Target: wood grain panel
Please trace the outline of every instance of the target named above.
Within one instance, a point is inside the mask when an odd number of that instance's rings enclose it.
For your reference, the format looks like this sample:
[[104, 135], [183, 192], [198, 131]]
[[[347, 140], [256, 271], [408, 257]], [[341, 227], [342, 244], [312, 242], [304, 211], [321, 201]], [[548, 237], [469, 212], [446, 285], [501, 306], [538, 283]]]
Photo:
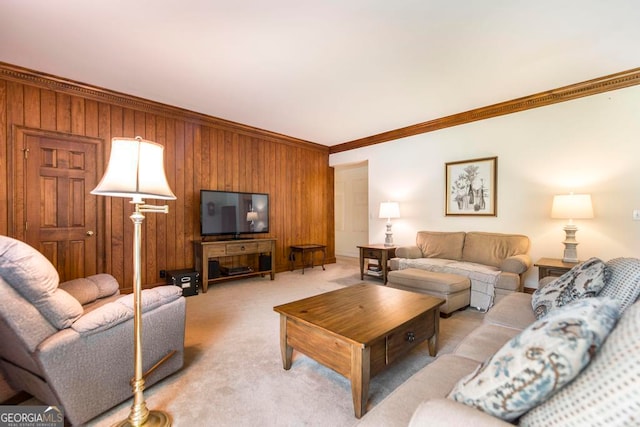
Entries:
[[[7, 185], [0, 185], [0, 234], [8, 235], [9, 225], [9, 209], [2, 207], [8, 206], [9, 190], [9, 182], [6, 178], [12, 174], [12, 170], [9, 166], [9, 159], [6, 154], [4, 155], [0, 152], [0, 176], [2, 173], [1, 171], [7, 171], [5, 176], [3, 177], [4, 181]], [[8, 137], [7, 118], [7, 82], [0, 79], [0, 141], [7, 141]], [[8, 148], [4, 153], [9, 153], [11, 152]], [[10, 147], [10, 144], [5, 144], [5, 147]]]
[[41, 114], [39, 118], [40, 125], [40, 129], [47, 130], [56, 130], [56, 117], [57, 108], [56, 93], [50, 90], [40, 89], [40, 104]]
[[24, 100], [25, 120], [24, 124], [29, 127], [36, 128], [40, 128], [40, 119], [41, 115], [40, 110], [40, 89], [33, 87], [25, 86], [24, 91]]
[[[327, 262], [335, 260], [331, 211], [326, 210], [333, 206], [332, 182], [328, 177], [334, 173], [328, 166], [328, 148], [316, 144], [129, 96], [0, 63], [0, 142], [6, 142], [11, 148], [0, 153], [0, 180], [8, 182], [7, 189], [0, 185], [0, 233], [23, 239], [24, 232], [13, 218], [25, 216], [20, 211], [23, 201], [17, 200], [9, 190], [16, 180], [23, 181], [24, 177], [14, 175], [10, 164], [21, 159], [8, 157], [16, 151], [11, 133], [15, 125], [72, 135], [97, 137], [104, 141], [99, 148], [102, 160], [100, 164], [91, 165], [101, 177], [109, 159], [111, 138], [117, 136], [133, 137], [138, 135], [164, 145], [167, 179], [178, 200], [168, 202], [170, 209], [168, 215], [146, 214], [143, 239], [144, 285], [160, 283], [159, 271], [193, 267], [194, 257], [191, 241], [199, 238], [199, 192], [201, 188], [237, 191], [264, 192], [270, 194], [270, 233], [262, 236], [276, 238], [275, 262], [277, 271], [288, 270], [288, 245], [304, 243], [327, 244]], [[133, 226], [129, 217], [133, 209], [126, 199], [98, 197], [97, 201], [99, 270], [114, 275], [125, 292], [132, 288], [132, 252]], [[75, 256], [81, 257], [81, 247], [71, 248]], [[58, 252], [48, 242], [45, 246], [52, 252]], [[70, 193], [75, 201], [74, 191], [89, 191], [75, 188]]]

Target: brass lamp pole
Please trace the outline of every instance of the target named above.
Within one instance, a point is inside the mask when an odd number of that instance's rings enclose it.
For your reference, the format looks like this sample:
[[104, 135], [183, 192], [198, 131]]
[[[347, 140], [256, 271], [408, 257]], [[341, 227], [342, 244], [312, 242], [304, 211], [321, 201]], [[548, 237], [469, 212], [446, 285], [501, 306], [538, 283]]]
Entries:
[[142, 212], [168, 213], [168, 206], [145, 205], [142, 198], [171, 200], [176, 199], [168, 184], [164, 170], [163, 146], [150, 141], [146, 141], [139, 137], [135, 138], [113, 138], [110, 159], [105, 173], [97, 187], [91, 191], [92, 194], [117, 197], [131, 197], [134, 211], [130, 217], [134, 225], [133, 254], [134, 281], [133, 285], [134, 297], [134, 377], [131, 382], [134, 398], [129, 418], [115, 425], [120, 426], [171, 426], [171, 417], [163, 411], [151, 411], [147, 408], [143, 393], [145, 381], [143, 375], [142, 352], [142, 303], [141, 264], [142, 224], [145, 218]]

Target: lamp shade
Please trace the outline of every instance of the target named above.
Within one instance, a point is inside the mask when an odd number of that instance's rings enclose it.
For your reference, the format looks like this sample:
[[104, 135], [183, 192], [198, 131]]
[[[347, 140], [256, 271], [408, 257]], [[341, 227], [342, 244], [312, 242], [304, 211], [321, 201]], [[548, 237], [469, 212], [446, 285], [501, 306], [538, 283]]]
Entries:
[[389, 219], [394, 218], [399, 218], [400, 216], [399, 210], [399, 206], [397, 202], [382, 202], [380, 205], [379, 218], [385, 218]]
[[112, 138], [111, 152], [106, 171], [97, 187], [91, 191], [91, 194], [116, 197], [129, 197], [135, 200], [148, 199], [157, 199], [172, 200], [176, 198], [170, 188], [166, 178], [164, 167], [164, 147], [154, 142], [144, 140], [140, 137], [132, 138], [119, 138]]
[[591, 197], [589, 194], [569, 194], [565, 195], [555, 195], [553, 200], [551, 218], [568, 219], [586, 219], [593, 218], [593, 211]]
[[247, 213], [247, 221], [257, 221], [258, 219], [258, 212], [252, 211], [251, 211]]

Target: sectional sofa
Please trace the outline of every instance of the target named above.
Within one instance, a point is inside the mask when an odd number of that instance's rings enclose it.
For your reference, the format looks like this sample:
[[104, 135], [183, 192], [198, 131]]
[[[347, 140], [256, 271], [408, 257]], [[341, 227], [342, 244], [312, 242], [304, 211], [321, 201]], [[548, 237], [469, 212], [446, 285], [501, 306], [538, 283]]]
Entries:
[[[396, 249], [396, 257], [391, 260], [390, 265], [392, 272], [388, 275], [391, 286], [411, 291], [427, 293], [446, 300], [443, 312], [448, 313], [468, 305], [485, 311], [507, 294], [523, 291], [524, 275], [532, 265], [531, 259], [528, 253], [530, 242], [528, 237], [523, 235], [480, 232], [451, 232], [419, 231], [416, 236], [416, 244], [412, 246], [404, 246]], [[439, 278], [448, 279], [437, 274], [448, 274], [462, 279], [468, 278], [470, 289], [457, 280], [432, 280]], [[436, 274], [425, 276], [425, 270]]]
[[360, 426], [389, 425], [432, 426], [506, 426], [514, 424], [525, 426], [539, 426], [640, 425], [640, 267], [640, 260], [633, 258], [616, 258], [605, 263], [595, 258], [580, 264], [560, 278], [545, 278], [535, 294], [513, 293], [503, 298], [484, 317], [483, 323], [464, 338], [452, 353], [442, 354], [398, 388], [360, 421]]

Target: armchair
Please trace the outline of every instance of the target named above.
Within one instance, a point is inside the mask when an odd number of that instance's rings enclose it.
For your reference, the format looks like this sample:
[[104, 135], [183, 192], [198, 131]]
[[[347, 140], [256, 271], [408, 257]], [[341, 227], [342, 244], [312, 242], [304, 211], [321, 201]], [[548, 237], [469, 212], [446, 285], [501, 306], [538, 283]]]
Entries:
[[[13, 389], [27, 392], [46, 404], [62, 407], [66, 418], [73, 425], [82, 424], [132, 396], [130, 382], [134, 375], [133, 356], [133, 295], [120, 295], [117, 280], [106, 273], [61, 283], [53, 265], [39, 252], [23, 242], [0, 235], [0, 368]], [[184, 350], [185, 300], [179, 287], [161, 286], [142, 292], [144, 371], [151, 371], [144, 381], [148, 387], [183, 367]]]

